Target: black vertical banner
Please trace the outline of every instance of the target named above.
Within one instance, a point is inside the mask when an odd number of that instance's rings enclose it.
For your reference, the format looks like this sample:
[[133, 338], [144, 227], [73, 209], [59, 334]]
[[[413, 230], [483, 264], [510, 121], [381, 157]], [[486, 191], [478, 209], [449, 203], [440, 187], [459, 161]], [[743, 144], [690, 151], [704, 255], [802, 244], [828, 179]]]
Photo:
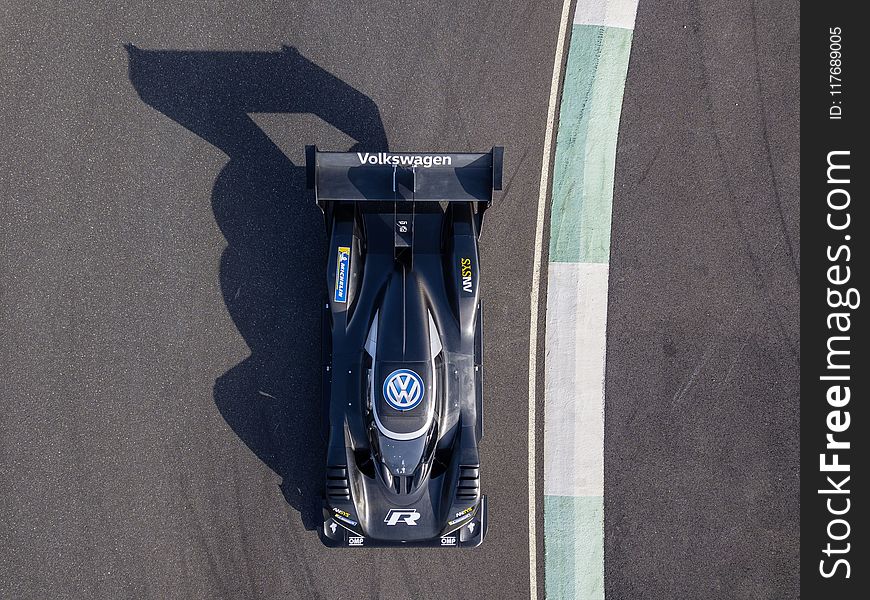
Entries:
[[866, 526], [867, 494], [857, 490], [868, 489], [867, 455], [870, 451], [867, 407], [870, 363], [867, 358], [867, 287], [868, 275], [867, 238], [870, 227], [868, 212], [868, 131], [866, 113], [870, 108], [867, 91], [868, 30], [858, 11], [859, 3], [828, 2], [802, 5], [801, 50], [801, 519], [801, 597], [842, 599], [865, 598], [870, 588], [870, 561], [867, 550], [870, 539]]

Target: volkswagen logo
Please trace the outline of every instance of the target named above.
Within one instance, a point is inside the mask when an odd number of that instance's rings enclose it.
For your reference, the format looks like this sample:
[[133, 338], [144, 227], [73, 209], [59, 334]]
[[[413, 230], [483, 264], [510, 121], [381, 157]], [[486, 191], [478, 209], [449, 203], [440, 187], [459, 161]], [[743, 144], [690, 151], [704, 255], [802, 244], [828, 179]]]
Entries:
[[407, 411], [413, 409], [422, 401], [425, 391], [422, 379], [416, 372], [408, 369], [399, 369], [392, 372], [385, 380], [383, 386], [383, 394], [390, 407], [400, 411]]

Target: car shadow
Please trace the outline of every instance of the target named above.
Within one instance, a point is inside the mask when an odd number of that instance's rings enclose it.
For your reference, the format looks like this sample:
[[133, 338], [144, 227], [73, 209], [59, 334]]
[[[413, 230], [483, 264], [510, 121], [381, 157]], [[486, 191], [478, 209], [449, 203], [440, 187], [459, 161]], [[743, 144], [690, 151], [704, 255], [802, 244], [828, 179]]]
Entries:
[[[252, 120], [249, 113], [313, 113], [357, 142], [351, 150], [387, 151], [387, 139], [377, 105], [371, 99], [303, 57], [297, 50], [287, 47], [275, 52], [231, 52], [144, 50], [128, 44], [129, 79], [143, 101], [226, 153], [229, 159], [215, 181], [211, 201], [215, 219], [228, 244], [220, 260], [219, 281], [226, 308], [250, 349], [250, 356], [215, 380], [214, 401], [223, 418], [256, 456], [282, 478], [281, 489], [288, 503], [298, 511], [305, 527], [312, 530], [320, 524], [320, 506], [325, 464], [325, 436], [321, 392], [320, 315], [325, 298], [325, 235], [322, 216], [305, 186], [304, 165], [295, 165]], [[298, 140], [300, 146], [317, 140]]]

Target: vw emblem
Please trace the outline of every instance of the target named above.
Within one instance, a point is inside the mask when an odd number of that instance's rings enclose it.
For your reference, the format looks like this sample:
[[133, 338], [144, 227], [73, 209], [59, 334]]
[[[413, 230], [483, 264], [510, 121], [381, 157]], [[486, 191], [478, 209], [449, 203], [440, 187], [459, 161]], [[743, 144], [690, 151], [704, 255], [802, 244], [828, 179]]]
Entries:
[[400, 411], [407, 411], [413, 409], [421, 402], [425, 391], [422, 379], [416, 372], [408, 369], [399, 369], [392, 372], [385, 380], [383, 386], [383, 394], [390, 407]]

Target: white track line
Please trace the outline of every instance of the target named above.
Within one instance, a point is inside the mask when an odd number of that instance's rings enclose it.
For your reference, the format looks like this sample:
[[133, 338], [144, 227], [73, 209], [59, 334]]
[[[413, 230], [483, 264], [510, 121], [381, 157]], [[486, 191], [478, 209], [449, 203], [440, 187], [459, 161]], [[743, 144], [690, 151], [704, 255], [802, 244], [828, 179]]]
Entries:
[[537, 600], [537, 544], [536, 521], [537, 517], [536, 500], [536, 411], [537, 396], [536, 387], [538, 333], [539, 299], [542, 266], [544, 224], [550, 177], [550, 167], [556, 119], [556, 112], [559, 104], [560, 90], [565, 41], [570, 18], [571, 0], [563, 0], [563, 4], [555, 53], [553, 74], [549, 99], [543, 154], [542, 171], [537, 210], [532, 280], [530, 299], [529, 390], [529, 427], [528, 431], [529, 459], [529, 522], [530, 600]]
[[633, 29], [637, 10], [638, 0], [586, 0], [577, 3], [573, 20], [573, 24], [582, 24]]

